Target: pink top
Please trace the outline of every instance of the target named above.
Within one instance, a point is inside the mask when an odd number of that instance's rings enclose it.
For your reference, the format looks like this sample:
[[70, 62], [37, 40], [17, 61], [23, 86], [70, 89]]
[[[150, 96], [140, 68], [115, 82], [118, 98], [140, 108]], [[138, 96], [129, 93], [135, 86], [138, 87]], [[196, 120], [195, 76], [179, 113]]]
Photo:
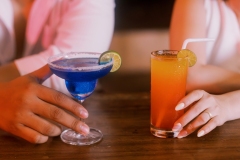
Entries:
[[[30, 13], [27, 25], [26, 38], [26, 44], [24, 54], [25, 57], [14, 61], [22, 76], [23, 75], [33, 71], [47, 64], [47, 58], [60, 52], [79, 51], [104, 52], [109, 48], [114, 28], [114, 9], [115, 5], [114, 0], [39, 0], [35, 0]], [[2, 64], [11, 60], [15, 53], [14, 49], [15, 47], [13, 23], [13, 11], [11, 3], [9, 0], [0, 0], [0, 49], [1, 53], [0, 60]], [[65, 93], [68, 93], [65, 86], [64, 81], [54, 75], [44, 82], [44, 85], [61, 91]]]
[[210, 42], [206, 43], [207, 45], [207, 55], [208, 63], [216, 65], [221, 66], [224, 68], [229, 69], [233, 71], [240, 72], [240, 30], [237, 18], [235, 14], [227, 4], [221, 0], [205, 0], [205, 7], [207, 15], [207, 35], [209, 38], [213, 38], [217, 39], [214, 43]]

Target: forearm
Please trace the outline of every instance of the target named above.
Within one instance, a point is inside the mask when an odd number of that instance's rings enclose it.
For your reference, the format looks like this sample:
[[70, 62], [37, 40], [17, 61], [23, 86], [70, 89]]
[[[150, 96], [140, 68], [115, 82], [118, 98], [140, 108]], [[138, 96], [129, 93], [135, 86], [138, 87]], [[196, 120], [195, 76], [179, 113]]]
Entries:
[[228, 121], [238, 119], [240, 118], [240, 90], [236, 90], [238, 91], [235, 91], [220, 95], [217, 96], [219, 101], [219, 103], [222, 107], [226, 108], [224, 110], [224, 113], [227, 117], [226, 116], [227, 120]]
[[20, 76], [20, 74], [15, 64], [16, 63], [8, 63], [10, 64], [6, 64], [0, 67], [0, 82], [7, 82], [12, 80]]
[[207, 65], [204, 65], [200, 66], [196, 66], [196, 68], [189, 68], [188, 78], [187, 87], [187, 92], [189, 92], [196, 89], [202, 89], [210, 93], [216, 94], [220, 94], [233, 91], [238, 90], [240, 89], [240, 74], [232, 71], [227, 70], [223, 68], [217, 66]]

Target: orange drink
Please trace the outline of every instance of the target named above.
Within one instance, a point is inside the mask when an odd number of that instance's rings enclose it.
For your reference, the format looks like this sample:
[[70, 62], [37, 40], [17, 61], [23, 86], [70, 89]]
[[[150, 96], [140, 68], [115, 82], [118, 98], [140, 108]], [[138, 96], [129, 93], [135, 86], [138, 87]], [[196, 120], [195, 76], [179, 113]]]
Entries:
[[182, 110], [176, 112], [175, 108], [179, 101], [185, 96], [186, 88], [186, 83], [188, 67], [188, 61], [187, 57], [183, 58], [178, 58], [177, 55], [178, 51], [170, 50], [158, 50], [160, 51], [155, 51], [151, 53], [151, 132], [154, 136], [165, 138], [172, 137], [176, 137], [178, 133], [172, 131], [172, 126], [173, 128], [174, 122], [185, 112]]

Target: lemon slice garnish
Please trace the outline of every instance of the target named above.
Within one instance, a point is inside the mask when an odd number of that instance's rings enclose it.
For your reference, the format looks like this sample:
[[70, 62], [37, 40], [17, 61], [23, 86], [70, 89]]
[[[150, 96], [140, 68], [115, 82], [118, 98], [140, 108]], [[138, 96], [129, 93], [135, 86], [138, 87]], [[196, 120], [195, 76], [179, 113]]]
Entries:
[[187, 49], [183, 49], [179, 51], [177, 55], [178, 58], [186, 58], [187, 56], [188, 59], [188, 61], [189, 65], [188, 63], [189, 67], [190, 67], [194, 66], [197, 61], [197, 57], [196, 57], [195, 53]]
[[113, 66], [110, 72], [114, 72], [118, 70], [120, 68], [121, 64], [121, 58], [119, 54], [117, 52], [113, 51], [107, 51], [103, 53], [102, 53], [99, 59], [99, 64], [104, 64], [110, 62], [112, 59], [113, 61]]

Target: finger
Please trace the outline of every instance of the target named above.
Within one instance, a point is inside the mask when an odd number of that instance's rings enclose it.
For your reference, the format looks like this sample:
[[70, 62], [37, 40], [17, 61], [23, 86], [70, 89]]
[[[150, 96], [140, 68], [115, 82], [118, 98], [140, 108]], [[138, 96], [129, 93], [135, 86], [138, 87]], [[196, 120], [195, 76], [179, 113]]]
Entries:
[[212, 117], [211, 116], [210, 118], [208, 113], [204, 111], [203, 113], [202, 113], [195, 119], [187, 125], [184, 128], [179, 134], [178, 137], [181, 138], [182, 138], [192, 133], [198, 129], [200, 127], [207, 123]]
[[61, 124], [78, 132], [85, 135], [89, 133], [89, 127], [83, 122], [79, 120], [79, 119], [68, 113], [62, 109], [55, 106], [51, 104], [39, 100], [36, 107], [35, 107], [33, 112], [38, 114], [46, 118], [54, 121]]
[[46, 65], [37, 70], [27, 75], [34, 77], [37, 81], [37, 82], [41, 84], [42, 83], [48, 78], [52, 75], [52, 73], [48, 65]]
[[175, 110], [178, 110], [176, 111], [184, 109], [189, 106], [195, 102], [199, 100], [203, 97], [205, 92], [202, 90], [196, 90], [192, 92], [187, 95], [182, 99], [180, 101], [176, 107], [175, 106]]
[[86, 118], [88, 117], [88, 113], [86, 109], [79, 103], [75, 101], [71, 98], [62, 93], [46, 87], [42, 86], [38, 88], [38, 92], [37, 94], [38, 98], [53, 105], [54, 105], [69, 111], [76, 115], [77, 116], [81, 118]]
[[214, 129], [218, 126], [222, 125], [223, 124], [225, 123], [220, 119], [217, 117], [213, 117], [215, 118], [210, 119], [210, 121], [199, 130], [197, 134], [198, 137], [201, 137], [205, 135]]
[[199, 100], [201, 101], [199, 101], [195, 104], [182, 116], [175, 122], [176, 126], [177, 124], [179, 125], [180, 123], [181, 127], [183, 127], [189, 123], [203, 112], [206, 108], [210, 107], [210, 104], [206, 104], [205, 101]]
[[15, 129], [16, 130], [9, 132], [12, 133], [14, 135], [15, 135], [24, 139], [32, 143], [37, 143], [39, 144], [47, 142], [48, 138], [48, 136], [43, 135], [38, 132], [37, 132], [34, 130], [23, 125], [19, 124]]
[[61, 131], [61, 127], [60, 127], [57, 125], [46, 120], [42, 117], [39, 117], [39, 116], [32, 113], [29, 113], [29, 115], [25, 115], [29, 118], [24, 118], [26, 119], [22, 120], [22, 124], [23, 124], [28, 127], [31, 128], [36, 131], [44, 135], [49, 136], [56, 136], [60, 135]]

